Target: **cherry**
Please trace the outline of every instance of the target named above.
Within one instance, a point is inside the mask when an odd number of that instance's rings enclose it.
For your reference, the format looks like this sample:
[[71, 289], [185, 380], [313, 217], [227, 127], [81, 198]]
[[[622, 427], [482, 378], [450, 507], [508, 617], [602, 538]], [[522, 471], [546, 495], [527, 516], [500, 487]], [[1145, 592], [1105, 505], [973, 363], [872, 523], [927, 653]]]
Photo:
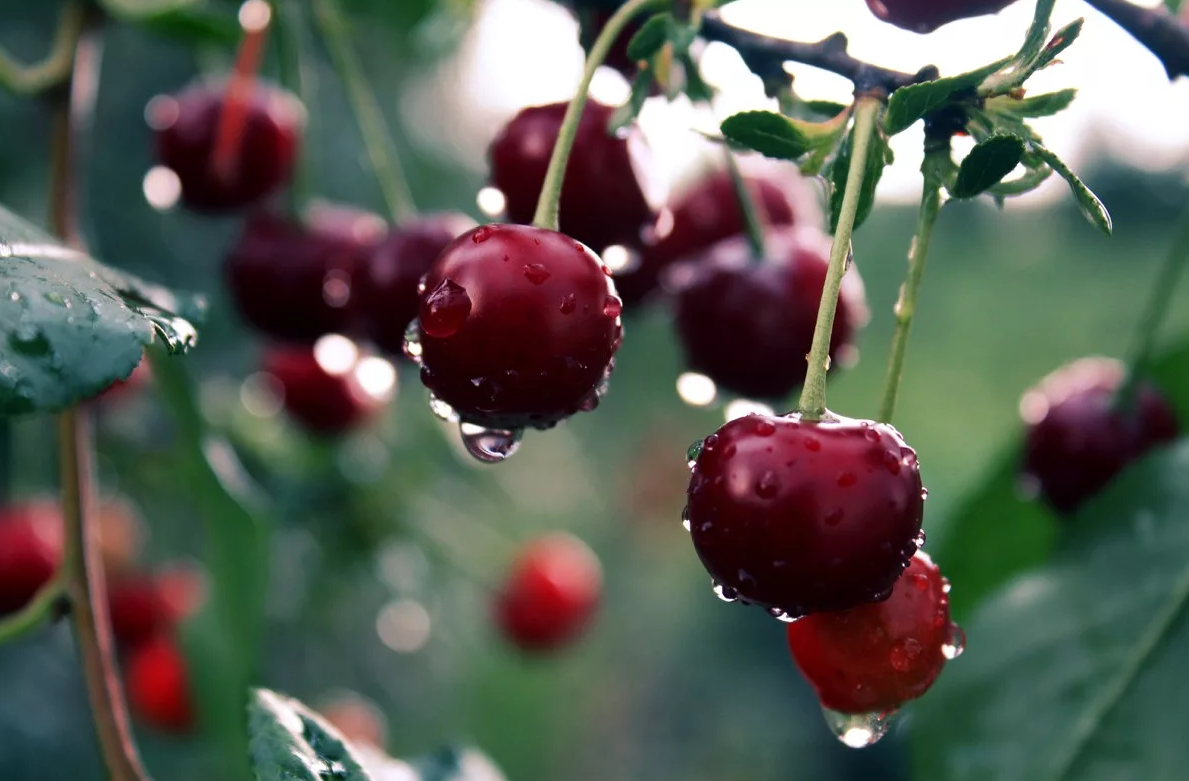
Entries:
[[1010, 5], [1016, 0], [867, 0], [868, 7], [876, 17], [895, 26], [918, 33], [929, 33], [941, 26], [957, 20], [996, 13]]
[[427, 275], [419, 316], [422, 381], [436, 397], [453, 408], [463, 422], [494, 429], [547, 428], [578, 411], [592, 409], [598, 404], [599, 386], [607, 374], [622, 337], [621, 306], [605, 267], [590, 249], [561, 233], [529, 226], [490, 223], [455, 239], [439, 256]]
[[320, 205], [310, 209], [302, 222], [264, 209], [251, 212], [238, 239], [226, 257], [224, 271], [230, 295], [241, 315], [258, 330], [279, 340], [312, 341], [327, 333], [347, 331], [351, 326], [352, 275], [384, 237], [386, 227], [382, 219], [373, 214], [341, 206]]
[[174, 640], [162, 634], [134, 648], [129, 656], [125, 675], [128, 700], [133, 713], [143, 722], [162, 731], [173, 733], [185, 733], [192, 729], [194, 720], [185, 662]]
[[568, 534], [556, 533], [536, 540], [524, 548], [516, 559], [509, 577], [495, 603], [495, 617], [502, 634], [521, 650], [538, 652], [555, 649], [573, 640], [585, 629], [597, 608], [601, 595], [602, 575], [598, 559], [584, 542]]
[[110, 579], [121, 576], [131, 571], [143, 547], [145, 532], [143, 519], [134, 507], [125, 499], [117, 497], [100, 504], [96, 509], [94, 521], [97, 531], [97, 541], [103, 564], [104, 572]]
[[22, 609], [54, 576], [62, 556], [62, 521], [59, 507], [51, 502], [33, 501], [0, 508], [0, 616]]
[[131, 575], [112, 580], [108, 585], [108, 596], [112, 630], [117, 641], [129, 645], [138, 645], [156, 636], [170, 631], [182, 620], [195, 612], [204, 598], [205, 580], [203, 572], [187, 567], [174, 567], [153, 575]]
[[475, 221], [465, 214], [453, 212], [422, 216], [391, 229], [386, 237], [368, 256], [356, 274], [354, 305], [362, 330], [381, 349], [391, 354], [402, 355], [405, 332], [409, 324], [417, 315], [419, 304], [418, 284], [442, 250], [458, 236], [476, 227]]
[[[641, 248], [636, 266], [615, 272], [616, 285], [626, 304], [638, 303], [655, 289], [665, 268], [674, 262], [701, 254], [718, 242], [744, 232], [745, 224], [731, 177], [726, 171], [717, 171], [698, 180], [669, 206], [657, 221], [655, 235]], [[820, 213], [804, 183], [795, 172], [780, 178], [770, 170], [744, 175], [744, 181], [756, 203], [762, 221], [766, 226], [815, 225], [821, 222]]]
[[[634, 126], [622, 136], [608, 134], [607, 128], [615, 108], [588, 99], [580, 121], [564, 179], [560, 201], [560, 231], [600, 251], [611, 245], [635, 245], [641, 240], [641, 231], [655, 220], [660, 196], [652, 172], [652, 162], [641, 134]], [[568, 103], [557, 103], [523, 109], [502, 129], [489, 148], [492, 184], [504, 193], [508, 220], [524, 224], [532, 221], [549, 162]]]
[[[804, 381], [819, 307], [829, 263], [830, 239], [819, 231], [782, 228], [769, 231], [764, 239], [768, 260], [754, 262], [750, 243], [740, 235], [715, 244], [700, 261], [672, 269], [671, 279], [682, 278], [674, 295], [674, 312], [678, 334], [690, 369], [711, 377], [718, 386], [750, 398], [783, 398]], [[863, 285], [857, 270], [853, 266], [844, 278], [830, 343], [830, 358], [837, 359], [853, 349], [852, 342], [856, 331], [868, 318]]]
[[353, 744], [380, 747], [385, 745], [388, 728], [385, 715], [374, 702], [353, 691], [344, 691], [337, 694], [318, 708], [319, 714]]
[[281, 393], [284, 408], [291, 418], [311, 433], [322, 436], [339, 435], [363, 423], [374, 416], [390, 398], [392, 388], [373, 388], [368, 386], [361, 375], [357, 348], [345, 337], [331, 336], [319, 341], [314, 349], [302, 346], [274, 347], [267, 351], [263, 360], [262, 370], [275, 379]]
[[962, 631], [950, 621], [948, 582], [925, 552], [917, 552], [885, 601], [841, 611], [813, 614], [788, 626], [788, 644], [796, 664], [817, 692], [823, 707], [846, 714], [889, 712], [924, 694], [937, 679], [947, 659], [956, 657], [963, 647]]
[[1176, 439], [1182, 429], [1173, 407], [1154, 385], [1143, 381], [1137, 388], [1131, 406], [1125, 408], [1116, 403], [1116, 394], [1127, 374], [1123, 364], [1107, 358], [1093, 357], [1077, 360], [1051, 373], [1021, 399], [1020, 409], [1027, 429], [1022, 468], [1023, 474], [1052, 508], [1068, 515], [1109, 483], [1123, 468], [1158, 445]]
[[174, 96], [161, 96], [151, 101], [146, 111], [147, 120], [155, 132], [157, 155], [161, 164], [174, 171], [180, 181], [182, 203], [196, 211], [213, 212], [236, 210], [252, 203], [275, 191], [289, 180], [296, 160], [298, 143], [304, 121], [304, 109], [296, 97], [277, 87], [257, 83], [246, 96], [244, 123], [238, 139], [239, 148], [224, 171], [215, 162], [215, 150], [221, 118], [227, 106], [224, 88], [203, 84], [193, 86]]
[[696, 551], [713, 578], [721, 598], [759, 605], [786, 620], [821, 611], [841, 610], [887, 598], [893, 584], [920, 545], [924, 495], [916, 455], [894, 428], [885, 424], [833, 416], [814, 423], [794, 413], [784, 416], [751, 415], [733, 420], [696, 446], [685, 516]]

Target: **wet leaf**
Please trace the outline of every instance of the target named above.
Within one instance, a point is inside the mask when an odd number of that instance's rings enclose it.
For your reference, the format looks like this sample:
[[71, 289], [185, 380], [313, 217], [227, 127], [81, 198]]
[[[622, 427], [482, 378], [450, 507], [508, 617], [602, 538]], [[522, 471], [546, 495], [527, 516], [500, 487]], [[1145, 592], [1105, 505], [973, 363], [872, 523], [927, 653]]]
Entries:
[[950, 189], [950, 194], [956, 198], [972, 198], [984, 192], [998, 183], [1016, 168], [1024, 154], [1024, 145], [1021, 140], [1013, 136], [1002, 135], [993, 137], [975, 146], [962, 162], [959, 168], [956, 181]]
[[1189, 744], [1183, 738], [1189, 708], [1184, 697], [1184, 661], [1189, 651], [1189, 448], [1189, 439], [1152, 454], [1132, 467], [1072, 519], [1056, 554], [1047, 566], [1016, 577], [997, 591], [967, 624], [967, 654], [946, 668], [935, 688], [915, 706], [916, 776], [924, 781], [989, 781], [1003, 779], [1058, 781], [1113, 781], [1120, 779], [1179, 781], [1189, 760]]
[[1076, 97], [1077, 90], [1072, 88], [1020, 99], [1003, 96], [992, 98], [987, 101], [986, 107], [989, 112], [996, 113], [1008, 113], [1018, 117], [1026, 117], [1031, 118], [1052, 116], [1068, 108]]
[[249, 705], [250, 757], [257, 781], [372, 781], [345, 738], [319, 716], [296, 700], [262, 689], [253, 692]]
[[1010, 58], [1005, 58], [977, 70], [951, 77], [943, 78], [897, 89], [890, 97], [884, 122], [884, 128], [888, 135], [895, 135], [905, 130], [917, 121], [953, 102], [974, 98], [975, 91], [986, 78], [997, 72], [1010, 62]]
[[721, 128], [723, 135], [734, 144], [753, 150], [772, 158], [786, 160], [794, 160], [830, 141], [838, 132], [838, 126], [830, 123], [815, 123], [795, 119], [770, 111], [748, 111], [735, 114], [722, 121]]
[[1084, 24], [1084, 19], [1077, 19], [1057, 32], [1032, 64], [1029, 74], [1046, 67], [1056, 60], [1079, 36]]
[[60, 410], [91, 397], [133, 372], [156, 333], [175, 351], [183, 351], [195, 342], [197, 335], [186, 316], [193, 317], [202, 312], [199, 299], [180, 299], [166, 290], [104, 266], [84, 254], [67, 247], [14, 214], [0, 207], [0, 330], [0, 415]]
[[1058, 156], [1043, 146], [1033, 143], [1030, 149], [1055, 171], [1067, 181], [1084, 216], [1093, 224], [1109, 236], [1113, 230], [1112, 221], [1106, 208], [1102, 202]]

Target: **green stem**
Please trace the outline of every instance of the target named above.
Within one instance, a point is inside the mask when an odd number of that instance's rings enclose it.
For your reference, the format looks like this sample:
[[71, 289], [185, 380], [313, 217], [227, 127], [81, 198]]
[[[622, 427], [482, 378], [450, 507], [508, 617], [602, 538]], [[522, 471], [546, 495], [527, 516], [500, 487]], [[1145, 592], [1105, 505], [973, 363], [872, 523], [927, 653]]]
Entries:
[[34, 630], [50, 619], [61, 607], [64, 591], [60, 578], [55, 578], [40, 589], [31, 601], [18, 612], [0, 621], [0, 645], [17, 639]]
[[66, 5], [61, 14], [50, 51], [42, 61], [29, 65], [24, 65], [0, 48], [0, 84], [16, 94], [25, 95], [35, 95], [62, 84], [69, 78], [76, 44], [82, 31], [85, 13], [82, 4], [73, 2]]
[[728, 147], [725, 151], [727, 168], [745, 226], [745, 232], [755, 258], [760, 259], [765, 258], [764, 227], [757, 202], [752, 193], [748, 188], [733, 152]]
[[559, 227], [559, 211], [561, 191], [568, 161], [587, 100], [589, 88], [595, 72], [605, 59], [611, 48], [629, 22], [642, 11], [652, 6], [659, 6], [662, 0], [628, 0], [608, 20], [590, 48], [584, 71], [575, 95], [567, 107], [550, 160], [532, 223], [536, 227], [557, 231]]
[[899, 297], [894, 309], [896, 324], [891, 347], [878, 419], [882, 422], [890, 422], [894, 413], [903, 372], [906, 353], [933, 232], [942, 205], [941, 192], [945, 164], [950, 160], [948, 139], [942, 148], [927, 151], [922, 167], [924, 181], [917, 226], [909, 254], [907, 275], [900, 289]]
[[839, 293], [846, 270], [855, 218], [857, 213], [867, 160], [868, 149], [876, 129], [876, 119], [882, 103], [878, 97], [864, 95], [858, 98], [854, 107], [855, 123], [852, 138], [850, 164], [835, 234], [833, 240], [827, 274], [818, 313], [812, 345], [808, 358], [808, 369], [798, 408], [803, 417], [809, 420], [819, 420], [826, 415], [826, 381], [830, 362], [829, 350]]
[[381, 108], [351, 40], [348, 23], [337, 0], [311, 0], [315, 19], [328, 52], [345, 89], [376, 179], [392, 217], [399, 223], [416, 216], [416, 208]]

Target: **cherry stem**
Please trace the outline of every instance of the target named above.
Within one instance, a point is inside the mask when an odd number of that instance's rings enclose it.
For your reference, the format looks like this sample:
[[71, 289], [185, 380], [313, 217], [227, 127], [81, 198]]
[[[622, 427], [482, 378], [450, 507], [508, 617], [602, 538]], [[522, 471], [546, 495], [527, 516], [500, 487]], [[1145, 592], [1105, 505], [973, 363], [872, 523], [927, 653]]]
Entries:
[[1145, 7], [1126, 0], [1087, 0], [1088, 4], [1107, 16], [1155, 55], [1165, 68], [1170, 80], [1182, 75], [1189, 75], [1189, 25], [1161, 4], [1155, 7]]
[[950, 159], [950, 147], [948, 138], [934, 149], [927, 150], [921, 169], [924, 179], [917, 226], [909, 252], [907, 273], [894, 308], [896, 324], [889, 356], [885, 381], [878, 417], [881, 422], [890, 423], [894, 414], [899, 389], [903, 375], [905, 358], [932, 237], [942, 204], [942, 185], [946, 167]]
[[371, 164], [372, 171], [391, 215], [398, 224], [416, 216], [417, 210], [382, 110], [351, 40], [350, 28], [338, 0], [312, 0], [315, 19], [326, 48], [345, 90]]
[[266, 43], [272, 14], [270, 7], [264, 0], [248, 0], [240, 8], [239, 19], [244, 36], [240, 44], [235, 63], [226, 86], [212, 153], [212, 166], [217, 176], [226, 181], [234, 177], [242, 146], [242, 139], [248, 118], [250, 102]]
[[608, 20], [590, 48], [583, 74], [574, 96], [567, 107], [548, 166], [532, 224], [537, 227], [555, 231], [559, 230], [559, 211], [561, 192], [568, 161], [587, 100], [590, 85], [596, 70], [603, 62], [614, 44], [630, 21], [643, 10], [660, 4], [662, 0], [627, 0]]
[[854, 112], [855, 117], [850, 162], [842, 202], [832, 245], [828, 269], [819, 308], [811, 350], [808, 356], [808, 369], [798, 408], [803, 417], [809, 420], [819, 420], [827, 414], [826, 401], [827, 374], [830, 363], [829, 350], [839, 293], [847, 267], [847, 261], [865, 173], [869, 146], [876, 128], [876, 119], [882, 104], [881, 98], [871, 95], [862, 95], [856, 100]]
[[17, 639], [31, 632], [56, 615], [63, 605], [64, 590], [60, 575], [42, 587], [30, 602], [18, 612], [0, 621], [0, 645]]
[[758, 260], [765, 258], [764, 226], [757, 200], [749, 189], [734, 154], [729, 148], [725, 150], [726, 165], [743, 219], [745, 230], [754, 258]]
[[0, 85], [19, 95], [36, 95], [62, 84], [69, 78], [76, 42], [82, 30], [85, 13], [81, 3], [69, 3], [62, 10], [49, 53], [39, 61], [26, 66], [0, 47]]

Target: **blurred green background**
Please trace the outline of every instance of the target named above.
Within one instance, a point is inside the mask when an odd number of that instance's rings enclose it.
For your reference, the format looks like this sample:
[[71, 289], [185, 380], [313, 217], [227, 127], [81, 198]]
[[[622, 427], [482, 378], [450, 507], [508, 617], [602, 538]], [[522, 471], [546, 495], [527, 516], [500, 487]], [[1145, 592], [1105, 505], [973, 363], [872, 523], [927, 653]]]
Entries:
[[[265, 684], [316, 704], [336, 690], [355, 689], [381, 705], [389, 720], [389, 749], [397, 756], [418, 754], [459, 738], [482, 746], [512, 779], [681, 779], [685, 781], [907, 778], [903, 744], [912, 714], [877, 748], [858, 753], [841, 747], [823, 726], [813, 697], [787, 658], [781, 626], [756, 611], [720, 604], [681, 527], [686, 446], [722, 423], [722, 408], [690, 409], [673, 391], [681, 363], [663, 310], [630, 317], [610, 392], [600, 409], [545, 434], [529, 433], [518, 456], [498, 468], [480, 466], [461, 453], [450, 430], [430, 415], [417, 376], [402, 365], [398, 398], [380, 424], [331, 445], [313, 442], [280, 417], [256, 418], [241, 403], [241, 381], [255, 370], [261, 346], [228, 309], [219, 282], [221, 256], [238, 224], [152, 210], [141, 193], [141, 178], [154, 161], [142, 108], [153, 95], [174, 90], [229, 56], [218, 46], [193, 47], [132, 25], [110, 29], [87, 175], [85, 224], [94, 253], [105, 262], [212, 298], [211, 315], [198, 349], [186, 360], [212, 423], [230, 436], [242, 460], [274, 500], [281, 527], [274, 538]], [[925, 529], [943, 535], [948, 511], [1017, 429], [1017, 398], [1034, 380], [1066, 360], [1088, 354], [1123, 355], [1187, 190], [1184, 177], [1141, 172], [1116, 163], [1105, 148], [1083, 175], [1112, 211], [1117, 235], [1105, 240], [1068, 203], [1001, 213], [987, 203], [952, 204], [941, 217], [895, 422], [918, 450], [930, 494]], [[60, 625], [0, 650], [0, 777], [8, 781], [85, 781], [102, 778], [68, 629]], [[556, 527], [571, 530], [593, 545], [605, 565], [606, 597], [599, 620], [583, 643], [556, 658], [526, 660], [502, 643], [487, 618], [490, 594], [519, 542]], [[355, 2], [359, 43], [423, 208], [473, 208], [482, 173], [413, 146], [401, 97], [460, 38], [467, 13], [460, 5]], [[129, 498], [148, 521], [150, 562], [199, 556], [195, 516], [178, 489], [167, 420], [150, 391], [101, 415], [99, 449], [103, 491]], [[858, 366], [832, 381], [829, 405], [844, 415], [871, 416], [878, 401], [896, 294], [915, 217], [911, 208], [884, 205], [858, 232], [854, 247], [873, 313]], [[313, 95], [306, 154], [309, 180], [321, 196], [380, 210], [381, 204], [341, 91], [319, 48], [307, 37]], [[43, 105], [0, 94], [0, 202], [38, 221], [44, 214], [48, 120]], [[32, 495], [54, 489], [48, 418], [16, 422], [15, 494]], [[30, 60], [47, 46], [58, 3], [1, 0], [0, 43]], [[215, 759], [200, 742], [142, 734], [149, 768], [165, 781], [214, 778]], [[1180, 295], [1166, 333], [1183, 333], [1189, 324], [1189, 289]]]

